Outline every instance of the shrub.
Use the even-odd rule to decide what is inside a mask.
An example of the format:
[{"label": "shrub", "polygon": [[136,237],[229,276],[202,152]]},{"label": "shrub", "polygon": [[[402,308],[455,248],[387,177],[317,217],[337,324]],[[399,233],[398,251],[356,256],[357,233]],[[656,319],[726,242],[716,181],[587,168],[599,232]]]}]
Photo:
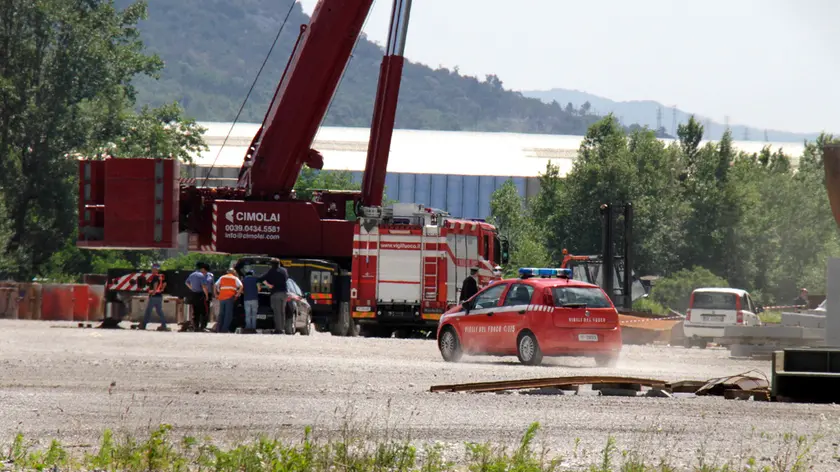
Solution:
[{"label": "shrub", "polygon": [[688,306],[691,293],[694,289],[705,287],[729,287],[728,282],[705,268],[695,266],[691,269],[683,269],[665,278],[658,280],[651,291],[650,297],[656,302],[665,307],[684,313]]}]

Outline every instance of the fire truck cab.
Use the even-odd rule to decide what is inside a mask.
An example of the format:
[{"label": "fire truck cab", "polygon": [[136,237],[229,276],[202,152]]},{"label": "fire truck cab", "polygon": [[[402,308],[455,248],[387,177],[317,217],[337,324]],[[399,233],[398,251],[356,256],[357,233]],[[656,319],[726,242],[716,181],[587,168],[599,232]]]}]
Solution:
[{"label": "fire truck cab", "polygon": [[380,215],[365,215],[359,219],[354,235],[351,277],[351,313],[363,336],[388,337],[396,331],[398,337],[407,337],[418,330],[434,334],[441,316],[447,309],[458,304],[461,285],[472,267],[478,267],[479,286],[487,285],[494,277],[493,267],[507,263],[508,243],[501,239],[493,226],[482,221],[451,218],[447,212],[417,204],[398,203],[383,208]]}]

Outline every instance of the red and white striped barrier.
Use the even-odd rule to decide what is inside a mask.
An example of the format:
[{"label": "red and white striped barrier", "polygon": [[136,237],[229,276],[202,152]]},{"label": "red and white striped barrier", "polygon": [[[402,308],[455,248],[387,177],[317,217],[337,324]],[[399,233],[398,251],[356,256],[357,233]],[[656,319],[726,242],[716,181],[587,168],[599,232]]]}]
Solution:
[{"label": "red and white striped barrier", "polygon": [[[132,272],[116,278],[107,284],[107,290],[122,291],[135,291],[140,292],[144,291],[150,282],[152,275],[151,273],[137,272]],[[143,288],[139,287],[137,282],[141,277],[145,279],[147,283]]]}]

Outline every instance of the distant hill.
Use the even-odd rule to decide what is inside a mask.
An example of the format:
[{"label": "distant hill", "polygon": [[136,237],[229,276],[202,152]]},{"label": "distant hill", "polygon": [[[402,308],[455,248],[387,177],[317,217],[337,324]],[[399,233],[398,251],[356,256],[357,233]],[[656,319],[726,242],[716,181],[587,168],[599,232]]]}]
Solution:
[{"label": "distant hill", "polygon": [[[147,0],[149,16],[140,26],[141,34],[149,50],[160,55],[167,64],[160,80],[142,79],[137,81],[139,103],[158,104],[178,100],[190,116],[204,121],[229,121],[233,119],[289,8],[288,0]],[[549,104],[505,89],[496,76],[481,79],[460,75],[457,71],[430,68],[421,64],[408,62],[405,67],[396,123],[398,128],[419,129],[492,131],[583,135],[598,116],[567,111],[556,104]],[[369,127],[382,52],[381,48],[363,37],[359,42],[326,118],[325,125]],[[261,122],[301,26],[310,20],[299,4],[295,4],[278,44],[239,121]],[[124,7],[134,0],[116,0],[117,7]]]},{"label": "distant hill", "polygon": [[[615,116],[620,118],[624,124],[635,123],[655,130],[657,126],[657,111],[661,109],[661,120],[662,126],[669,134],[673,134],[673,108],[651,100],[618,102],[599,96],[575,90],[556,88],[551,90],[541,91],[523,91],[522,94],[527,97],[537,98],[547,103],[555,101],[565,107],[570,102],[574,108],[579,108],[587,102],[591,105],[592,113],[596,114],[605,115],[612,112]],[[801,142],[806,139],[815,140],[819,133],[804,134],[773,130],[765,130],[742,125],[730,124],[734,139],[741,140],[781,142]],[[704,126],[707,139],[718,140],[722,136],[726,125],[702,116],[694,115]],[[687,122],[691,113],[677,109],[676,116],[678,124]]]}]

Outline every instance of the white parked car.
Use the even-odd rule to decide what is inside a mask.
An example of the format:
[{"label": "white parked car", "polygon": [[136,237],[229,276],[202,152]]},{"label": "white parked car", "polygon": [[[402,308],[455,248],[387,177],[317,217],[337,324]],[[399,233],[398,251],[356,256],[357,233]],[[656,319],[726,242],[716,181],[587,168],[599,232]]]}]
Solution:
[{"label": "white parked car", "polygon": [[686,347],[698,346],[704,349],[715,337],[722,337],[727,326],[760,326],[761,322],[757,314],[763,310],[752,302],[750,295],[745,290],[729,288],[699,288],[692,292],[689,305],[683,327]]}]

